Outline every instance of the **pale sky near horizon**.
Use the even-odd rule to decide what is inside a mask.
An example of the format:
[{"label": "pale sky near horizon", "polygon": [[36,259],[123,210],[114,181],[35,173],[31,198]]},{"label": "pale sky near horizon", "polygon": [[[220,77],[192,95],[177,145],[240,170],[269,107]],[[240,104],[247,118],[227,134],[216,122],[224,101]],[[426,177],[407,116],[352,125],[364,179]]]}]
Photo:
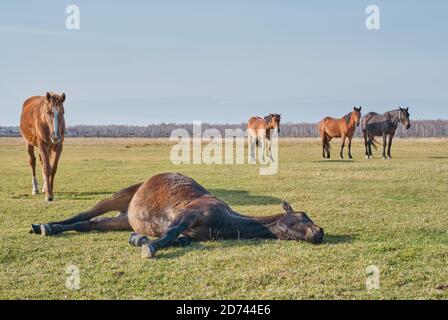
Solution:
[{"label": "pale sky near horizon", "polygon": [[[162,122],[190,123],[195,120],[213,123],[242,123],[253,115],[264,115],[270,112],[281,113],[285,122],[315,122],[327,115],[341,116],[351,110],[354,105],[363,107],[363,111],[383,112],[401,106],[409,107],[413,119],[448,119],[448,0],[420,1],[416,0],[278,1],[256,0],[206,1],[59,1],[42,0],[0,3],[0,94],[0,125],[17,125],[23,101],[31,95],[42,95],[47,91],[66,92],[66,117],[68,125],[83,124],[128,124],[143,125]],[[70,31],[65,28],[65,9],[68,4],[78,4],[81,15],[80,31]],[[371,32],[365,28],[366,8],[370,4],[378,5],[381,11],[381,30]]]}]

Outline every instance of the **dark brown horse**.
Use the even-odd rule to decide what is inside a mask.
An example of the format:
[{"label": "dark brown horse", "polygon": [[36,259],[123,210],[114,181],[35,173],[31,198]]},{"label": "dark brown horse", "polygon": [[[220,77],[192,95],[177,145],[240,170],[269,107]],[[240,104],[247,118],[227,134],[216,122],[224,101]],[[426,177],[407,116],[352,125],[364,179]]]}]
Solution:
[{"label": "dark brown horse", "polygon": [[267,144],[270,160],[274,161],[271,151],[271,143],[270,138],[271,130],[275,130],[280,134],[280,128],[281,114],[270,114],[264,118],[258,117],[251,117],[248,122],[247,127],[247,132],[249,137],[249,141],[250,155],[251,161],[255,161],[255,145],[261,142],[262,153],[261,160],[264,161],[265,159],[265,149]]},{"label": "dark brown horse", "polygon": [[36,175],[36,158],[34,152],[34,147],[39,148],[39,155],[42,167],[43,183],[43,190],[46,201],[53,201],[53,192],[54,180],[63,146],[65,129],[64,108],[65,94],[59,95],[47,92],[45,96],[35,96],[31,97],[24,102],[20,122],[20,130],[23,138],[24,138],[29,156],[29,161],[32,171],[32,193],[35,194],[39,193]]},{"label": "dark brown horse", "polygon": [[[286,240],[303,240],[318,244],[323,240],[324,230],[318,226],[303,212],[295,212],[287,202],[282,203],[285,212],[276,215],[259,217],[253,217],[242,215],[234,211],[224,202],[211,194],[194,180],[184,175],[172,173],[163,173],[152,177],[142,184],[136,184],[120,191],[109,198],[102,200],[94,207],[67,220],[40,225],[32,224],[33,232],[48,235],[58,234],[65,231],[118,230],[133,230],[129,242],[134,245],[142,247],[142,253],[144,257],[152,258],[159,249],[169,246],[178,245],[186,245],[193,241],[203,241],[213,239],[243,239],[268,238]],[[118,216],[113,218],[92,219],[109,211],[119,211]],[[147,237],[158,237],[152,241]]]},{"label": "dark brown horse", "polygon": [[322,143],[323,154],[323,158],[330,158],[330,150],[331,148],[329,143],[333,138],[337,138],[341,137],[342,139],[340,154],[341,159],[343,159],[343,151],[345,143],[347,137],[349,142],[348,147],[348,155],[350,159],[352,159],[351,148],[351,142],[357,126],[359,126],[360,121],[361,117],[361,108],[354,107],[352,112],[339,119],[327,117],[320,121],[318,126],[321,139]]}]

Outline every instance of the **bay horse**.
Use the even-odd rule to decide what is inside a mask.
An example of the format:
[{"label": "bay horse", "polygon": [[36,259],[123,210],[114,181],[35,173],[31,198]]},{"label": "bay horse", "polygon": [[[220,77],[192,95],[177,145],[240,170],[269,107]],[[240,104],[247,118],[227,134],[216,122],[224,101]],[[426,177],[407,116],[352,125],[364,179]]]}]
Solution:
[{"label": "bay horse", "polygon": [[[375,136],[383,136],[383,151],[382,158],[386,160],[386,145],[387,147],[387,158],[391,160],[391,151],[392,141],[399,123],[402,123],[406,129],[409,129],[411,125],[410,120],[409,108],[405,108],[399,107],[399,109],[386,112],[383,114],[372,112],[367,113],[361,120],[361,127],[363,134],[365,146],[365,155],[367,160],[373,157],[372,150],[372,144],[376,150],[376,143]],[[387,136],[389,136],[389,140],[387,144]]]},{"label": "bay horse", "polygon": [[[184,246],[189,244],[193,241],[204,241],[214,239],[255,239],[262,238],[288,240],[304,240],[311,243],[318,244],[322,242],[324,235],[323,229],[315,224],[304,212],[295,212],[289,203],[283,202],[284,213],[268,216],[253,217],[240,214],[231,209],[228,204],[214,196],[192,178],[176,173],[162,173],[149,178],[146,182],[130,186],[101,201],[91,209],[76,215],[66,220],[44,224],[33,224],[31,232],[48,236],[58,234],[67,231],[74,231],[85,232],[93,230],[127,230],[134,231],[129,238],[129,244],[141,247],[143,257],[152,258],[158,250],[170,246],[179,245]],[[119,211],[117,217],[92,219],[110,211]],[[158,237],[152,241],[147,237]]]},{"label": "bay horse", "polygon": [[23,105],[20,121],[20,132],[26,143],[27,151],[29,155],[29,164],[32,170],[32,194],[34,195],[39,193],[36,175],[36,159],[34,151],[35,146],[39,149],[39,156],[42,168],[43,184],[42,192],[45,192],[45,201],[53,201],[53,194],[54,180],[57,170],[59,159],[63,149],[65,129],[64,109],[65,93],[59,95],[48,91],[45,96],[34,96],[27,99]]},{"label": "bay horse", "polygon": [[322,144],[322,154],[323,158],[330,158],[330,153],[331,147],[329,143],[333,138],[337,138],[342,137],[342,141],[340,153],[340,158],[343,159],[343,152],[345,144],[346,138],[348,138],[348,157],[352,160],[351,147],[352,139],[357,127],[359,125],[361,117],[361,111],[362,107],[354,107],[353,111],[338,119],[330,117],[325,118],[319,122],[318,127]]},{"label": "bay horse", "polygon": [[271,151],[271,140],[270,142],[271,134],[271,130],[276,130],[278,135],[280,132],[280,128],[281,114],[271,114],[263,118],[255,116],[250,118],[247,125],[247,131],[249,139],[250,157],[251,161],[255,161],[255,145],[261,142],[262,161],[265,162],[265,150],[267,144],[270,161],[274,161]]}]

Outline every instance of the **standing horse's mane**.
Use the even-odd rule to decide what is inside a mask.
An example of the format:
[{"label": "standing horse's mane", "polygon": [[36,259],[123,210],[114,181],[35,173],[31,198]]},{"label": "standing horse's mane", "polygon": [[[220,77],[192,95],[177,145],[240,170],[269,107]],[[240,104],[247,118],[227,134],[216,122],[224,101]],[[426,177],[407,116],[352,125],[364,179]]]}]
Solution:
[{"label": "standing horse's mane", "polygon": [[353,112],[353,111],[347,114],[343,117],[345,120],[347,124],[347,126],[350,122],[350,119]]}]

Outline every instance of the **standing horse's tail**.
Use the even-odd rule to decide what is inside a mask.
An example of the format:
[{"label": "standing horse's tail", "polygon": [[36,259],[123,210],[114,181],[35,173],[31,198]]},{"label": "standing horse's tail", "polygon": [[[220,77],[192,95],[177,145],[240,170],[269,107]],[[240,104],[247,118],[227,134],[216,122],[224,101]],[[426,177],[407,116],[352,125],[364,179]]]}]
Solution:
[{"label": "standing horse's tail", "polygon": [[322,139],[323,147],[327,154],[329,155],[331,150],[331,146],[329,143],[330,139],[326,132],[325,131],[325,127],[324,120],[323,120],[319,123],[318,124],[318,130]]},{"label": "standing horse's tail", "polygon": [[373,146],[375,150],[378,150],[378,147],[379,143],[375,138],[373,135],[369,135],[369,138],[368,143],[372,146]]},{"label": "standing horse's tail", "polygon": [[323,135],[325,135],[323,139],[323,146],[324,148],[328,155],[330,153],[331,149],[331,145],[330,145],[328,136],[325,134]]}]

